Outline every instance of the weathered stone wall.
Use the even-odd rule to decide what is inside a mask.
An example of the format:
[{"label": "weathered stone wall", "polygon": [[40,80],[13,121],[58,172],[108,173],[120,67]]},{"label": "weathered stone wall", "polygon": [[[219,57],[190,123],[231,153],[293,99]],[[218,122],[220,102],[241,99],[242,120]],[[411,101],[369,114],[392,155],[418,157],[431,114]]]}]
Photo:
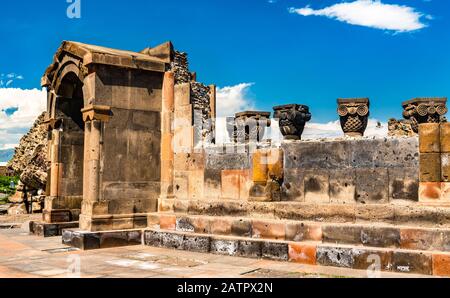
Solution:
[{"label": "weathered stone wall", "polygon": [[110,121],[104,124],[102,147],[102,156],[103,164],[101,180],[101,196],[100,200],[108,202],[107,213],[112,215],[123,214],[147,213],[156,211],[157,201],[160,190],[160,163],[161,119],[162,75],[158,73],[113,68],[101,65],[97,70],[98,81],[102,82],[101,90],[110,90],[110,92],[104,92],[95,98],[97,104],[110,106],[113,114]]},{"label": "weathered stone wall", "polygon": [[282,147],[285,155],[284,186],[287,200],[323,203],[387,203],[398,199],[418,201],[418,168],[419,164],[418,139],[414,138],[397,138],[352,140],[305,142],[283,142]]},{"label": "weathered stone wall", "polygon": [[[399,200],[418,201],[418,189],[419,185],[418,168],[419,164],[418,139],[414,138],[401,138],[313,141],[295,141],[283,142],[281,147],[284,160],[280,166],[283,178],[281,180],[282,187],[280,195],[274,196],[274,200],[293,201],[312,203],[335,203],[350,204],[354,203],[369,204],[387,203]],[[209,146],[204,151],[188,154],[176,154],[174,166],[175,175],[174,192],[177,199],[204,200],[218,199],[245,200],[254,200],[251,187],[261,182],[265,187],[265,182],[270,180],[261,168],[272,166],[255,162],[263,150],[272,147],[268,145],[260,145],[257,150],[246,145],[228,145],[226,146]]]}]

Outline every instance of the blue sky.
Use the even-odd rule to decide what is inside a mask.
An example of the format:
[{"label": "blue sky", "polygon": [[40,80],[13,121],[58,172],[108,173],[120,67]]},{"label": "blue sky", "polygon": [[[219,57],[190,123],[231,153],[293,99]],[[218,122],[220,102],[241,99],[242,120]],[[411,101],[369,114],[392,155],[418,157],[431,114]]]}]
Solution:
[{"label": "blue sky", "polygon": [[[401,102],[416,96],[450,96],[450,2],[446,0],[381,0],[381,4],[389,10],[401,5],[411,13],[421,16],[415,23],[403,15],[405,19],[394,17],[398,29],[389,30],[392,20],[378,20],[374,20],[375,24],[358,25],[367,18],[356,20],[348,16],[345,7],[333,6],[343,2],[353,3],[357,0],[202,0],[182,1],[130,0],[126,1],[108,0],[81,0],[81,19],[70,19],[66,16],[67,0],[17,0],[2,2],[0,12],[0,33],[2,46],[0,50],[0,74],[15,76],[7,86],[23,89],[40,88],[40,78],[51,61],[53,54],[63,40],[71,40],[136,51],[171,39],[177,49],[186,51],[190,54],[191,69],[197,72],[199,80],[208,84],[215,83],[220,87],[245,85],[240,90],[242,99],[255,108],[271,111],[273,106],[288,103],[309,104],[313,114],[313,121],[323,123],[336,120],[336,97],[369,96],[372,102],[372,117],[384,121],[392,117],[401,118]],[[370,15],[376,1],[360,0],[356,2],[371,2],[365,13]],[[416,30],[417,21],[422,27]],[[304,9],[295,11],[289,8]]]}]

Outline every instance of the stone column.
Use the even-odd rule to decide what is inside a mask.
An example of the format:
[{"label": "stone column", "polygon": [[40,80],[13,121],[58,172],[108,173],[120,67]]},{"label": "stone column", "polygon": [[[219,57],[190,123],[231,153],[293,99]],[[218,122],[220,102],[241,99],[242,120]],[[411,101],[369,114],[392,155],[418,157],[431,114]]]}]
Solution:
[{"label": "stone column", "polygon": [[174,116],[175,80],[173,72],[166,72],[164,75],[161,119],[162,123],[161,128],[162,137],[161,142],[161,193],[158,206],[160,211],[166,211],[172,209],[174,196],[174,146],[173,141],[174,137],[173,126]]},{"label": "stone column", "polygon": [[80,216],[80,229],[90,231],[92,228],[92,218],[96,215],[106,215],[108,212],[108,208],[107,204],[102,202],[101,193],[101,179],[102,139],[102,132],[104,123],[108,122],[111,116],[111,108],[108,106],[96,106],[92,105],[82,109],[83,119],[85,122],[85,146],[83,182],[83,194],[82,213]]}]

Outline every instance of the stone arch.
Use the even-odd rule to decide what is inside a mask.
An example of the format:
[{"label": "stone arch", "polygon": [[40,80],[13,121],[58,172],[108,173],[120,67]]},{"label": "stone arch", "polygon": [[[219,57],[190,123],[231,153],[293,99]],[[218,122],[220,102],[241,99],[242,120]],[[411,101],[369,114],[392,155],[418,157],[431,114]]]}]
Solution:
[{"label": "stone arch", "polygon": [[[84,108],[84,101],[83,86],[84,77],[83,73],[80,69],[82,65],[80,61],[69,56],[65,56],[55,69],[51,82],[47,87],[49,92],[48,114],[51,120],[49,129],[50,159],[52,164],[49,183],[50,183],[50,196],[53,200],[52,213],[53,213],[47,221],[53,222],[58,221],[77,221],[80,212],[83,195],[84,146],[85,132],[85,128],[81,110]],[[55,206],[65,206],[64,210],[55,210]]]}]

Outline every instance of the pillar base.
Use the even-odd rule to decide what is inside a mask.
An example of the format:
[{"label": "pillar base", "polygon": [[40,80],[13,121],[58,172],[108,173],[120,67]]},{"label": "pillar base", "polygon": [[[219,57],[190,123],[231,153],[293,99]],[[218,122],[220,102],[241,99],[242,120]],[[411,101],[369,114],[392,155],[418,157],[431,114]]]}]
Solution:
[{"label": "pillar base", "polygon": [[92,232],[75,229],[68,229],[63,231],[62,242],[65,245],[83,250],[91,250],[118,247],[142,245],[142,241],[143,229],[142,229],[96,232]]},{"label": "pillar base", "polygon": [[81,214],[81,209],[61,209],[57,210],[44,210],[43,213],[43,221],[50,224],[53,223],[61,223],[74,222],[79,220],[80,212]]},{"label": "pillar base", "polygon": [[31,221],[29,224],[30,233],[36,236],[45,237],[50,237],[61,236],[62,234],[64,229],[69,229],[78,228],[79,224],[79,222],[75,222],[55,223],[51,223],[37,222]]},{"label": "pillar base", "polygon": [[114,230],[121,230],[142,229],[147,227],[147,222],[148,214],[146,213],[144,214],[132,214],[110,215],[112,214],[104,215],[96,215],[92,216],[88,215],[80,215],[80,229],[84,231],[97,232],[107,231]]}]

